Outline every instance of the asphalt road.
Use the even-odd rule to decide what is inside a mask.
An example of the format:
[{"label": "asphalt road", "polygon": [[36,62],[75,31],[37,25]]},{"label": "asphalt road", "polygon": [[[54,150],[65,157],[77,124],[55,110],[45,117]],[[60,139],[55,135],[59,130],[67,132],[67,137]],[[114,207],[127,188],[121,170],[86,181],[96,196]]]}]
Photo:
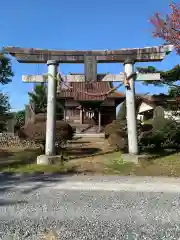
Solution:
[{"label": "asphalt road", "polygon": [[42,239],[42,233],[52,230],[58,235],[58,239],[71,239],[75,240],[79,239],[130,239],[162,239],[180,239],[180,179],[174,179],[173,180],[165,179],[138,178],[96,177],[90,179],[86,177],[61,177],[32,178],[8,177],[0,179],[0,239],[10,239],[6,236],[14,236],[14,239]]}]

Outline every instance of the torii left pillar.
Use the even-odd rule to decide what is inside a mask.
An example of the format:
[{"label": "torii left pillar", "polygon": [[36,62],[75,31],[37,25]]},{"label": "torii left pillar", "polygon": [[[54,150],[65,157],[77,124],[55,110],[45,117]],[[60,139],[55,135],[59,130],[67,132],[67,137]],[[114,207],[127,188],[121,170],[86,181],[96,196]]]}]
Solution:
[{"label": "torii left pillar", "polygon": [[50,156],[56,155],[55,154],[55,150],[56,130],[56,97],[57,81],[56,79],[58,66],[58,62],[53,60],[49,60],[47,63],[48,67],[48,87],[47,106],[47,111],[46,130],[46,138],[45,155]]},{"label": "torii left pillar", "polygon": [[[132,76],[129,80],[129,84],[130,84],[129,88],[126,88],[126,111],[128,134],[128,144],[129,152],[130,154],[137,155],[138,153],[138,148],[137,129],[136,115],[135,98],[135,84],[134,79]],[[134,62],[131,60],[126,60],[124,64],[124,69],[127,77],[133,74],[134,72]]]}]

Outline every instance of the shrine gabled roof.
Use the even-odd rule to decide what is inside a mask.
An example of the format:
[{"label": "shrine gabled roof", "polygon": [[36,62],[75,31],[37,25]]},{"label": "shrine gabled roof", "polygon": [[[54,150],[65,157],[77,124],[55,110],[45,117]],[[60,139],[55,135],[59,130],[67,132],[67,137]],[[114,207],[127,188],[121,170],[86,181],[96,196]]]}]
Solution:
[{"label": "shrine gabled roof", "polygon": [[158,102],[163,102],[171,99],[171,97],[167,95],[163,94],[155,95],[143,95],[143,94],[138,96],[145,102],[149,102],[153,103]]},{"label": "shrine gabled roof", "polygon": [[112,88],[112,83],[108,82],[93,82],[89,83],[85,82],[70,82],[69,85],[69,89],[65,90],[61,89],[61,90],[62,91],[57,93],[58,98],[71,98],[75,100],[82,101],[103,101],[108,98],[124,98],[124,94],[123,94],[116,92],[111,93],[106,95]]},{"label": "shrine gabled roof", "polygon": [[172,98],[172,97],[165,94],[153,95],[146,95],[140,94],[138,95],[137,95],[141,101],[146,103],[150,105],[156,107],[154,106],[160,105],[167,104],[165,103],[172,104],[178,103],[180,102],[180,98],[178,95],[176,98]]}]

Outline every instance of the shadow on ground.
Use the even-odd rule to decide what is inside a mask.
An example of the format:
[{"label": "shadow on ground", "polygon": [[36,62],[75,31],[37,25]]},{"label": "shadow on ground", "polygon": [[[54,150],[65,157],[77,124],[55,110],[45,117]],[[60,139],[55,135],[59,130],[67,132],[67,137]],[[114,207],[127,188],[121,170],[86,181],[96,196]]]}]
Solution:
[{"label": "shadow on ground", "polygon": [[[156,150],[151,150],[150,148],[150,150],[143,153],[142,152],[142,157],[144,153],[145,155],[144,161],[145,159],[148,162],[150,162],[156,159],[157,160],[162,158],[165,157],[171,156],[173,154],[179,153],[179,149],[168,149],[158,150],[160,151]],[[142,159],[143,161],[143,156]]]},{"label": "shadow on ground", "polygon": [[[51,183],[60,182],[64,181],[65,176],[71,176],[77,174],[77,172],[75,168],[68,169],[66,172],[58,173],[46,173],[45,174],[43,170],[37,170],[36,173],[14,173],[7,170],[13,168],[17,169],[22,168],[28,166],[28,165],[36,162],[36,159],[38,155],[42,154],[40,149],[27,149],[15,152],[13,152],[6,150],[0,149],[0,172],[1,170],[0,177],[0,194],[2,194],[8,191],[12,191],[14,187],[22,184],[30,186],[27,190],[22,190],[22,193],[27,194],[28,194],[39,189],[39,188],[44,187],[48,184]],[[2,205],[1,203],[0,201],[0,205]]]},{"label": "shadow on ground", "polygon": [[41,150],[39,149],[26,149],[15,152],[11,152],[3,149],[0,149],[0,171],[5,168],[8,167],[15,167],[21,165],[21,166],[33,163],[36,161],[36,157],[41,154]]},{"label": "shadow on ground", "polygon": [[73,142],[73,140],[68,143],[70,144],[75,144],[73,145],[78,144],[76,145],[81,144],[88,144],[92,142],[88,141],[81,141],[83,140],[79,141],[74,140]]},{"label": "shadow on ground", "polygon": [[0,207],[5,206],[21,205],[26,204],[28,203],[28,201],[23,200],[19,201],[21,200],[9,200],[5,199],[7,200],[0,199]]},{"label": "shadow on ground", "polygon": [[70,156],[75,156],[82,157],[82,156],[95,154],[102,151],[100,148],[91,147],[91,148],[86,147],[80,148],[82,147],[75,147],[73,148],[74,147],[65,149],[65,153]]},{"label": "shadow on ground", "polygon": [[5,149],[0,149],[0,159],[6,159],[8,157],[13,156],[13,153]]},{"label": "shadow on ground", "polygon": [[[0,176],[0,194],[2,194],[8,191],[14,191],[15,189],[15,187],[19,187],[20,192],[23,194],[29,194],[43,187],[45,187],[49,184],[57,183],[61,183],[67,180],[65,178],[75,175],[75,171],[74,173],[69,173],[61,174],[51,173],[47,174],[43,173],[31,174],[18,174],[6,173],[2,173]],[[26,186],[27,184],[28,188],[27,189],[23,189],[23,185]],[[0,207],[3,203],[1,199],[0,198]],[[21,185],[22,183],[22,187],[21,189]]]}]

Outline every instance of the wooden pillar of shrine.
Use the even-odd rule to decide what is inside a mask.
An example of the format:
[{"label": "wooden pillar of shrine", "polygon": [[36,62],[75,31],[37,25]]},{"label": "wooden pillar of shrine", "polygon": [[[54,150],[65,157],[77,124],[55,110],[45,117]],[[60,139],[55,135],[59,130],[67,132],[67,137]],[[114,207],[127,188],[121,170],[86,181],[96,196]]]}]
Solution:
[{"label": "wooden pillar of shrine", "polygon": [[66,107],[64,107],[64,121],[66,121]]},{"label": "wooden pillar of shrine", "polygon": [[101,110],[99,108],[98,113],[98,132],[101,132]]},{"label": "wooden pillar of shrine", "polygon": [[83,124],[83,107],[81,105],[80,112],[80,124]]}]

